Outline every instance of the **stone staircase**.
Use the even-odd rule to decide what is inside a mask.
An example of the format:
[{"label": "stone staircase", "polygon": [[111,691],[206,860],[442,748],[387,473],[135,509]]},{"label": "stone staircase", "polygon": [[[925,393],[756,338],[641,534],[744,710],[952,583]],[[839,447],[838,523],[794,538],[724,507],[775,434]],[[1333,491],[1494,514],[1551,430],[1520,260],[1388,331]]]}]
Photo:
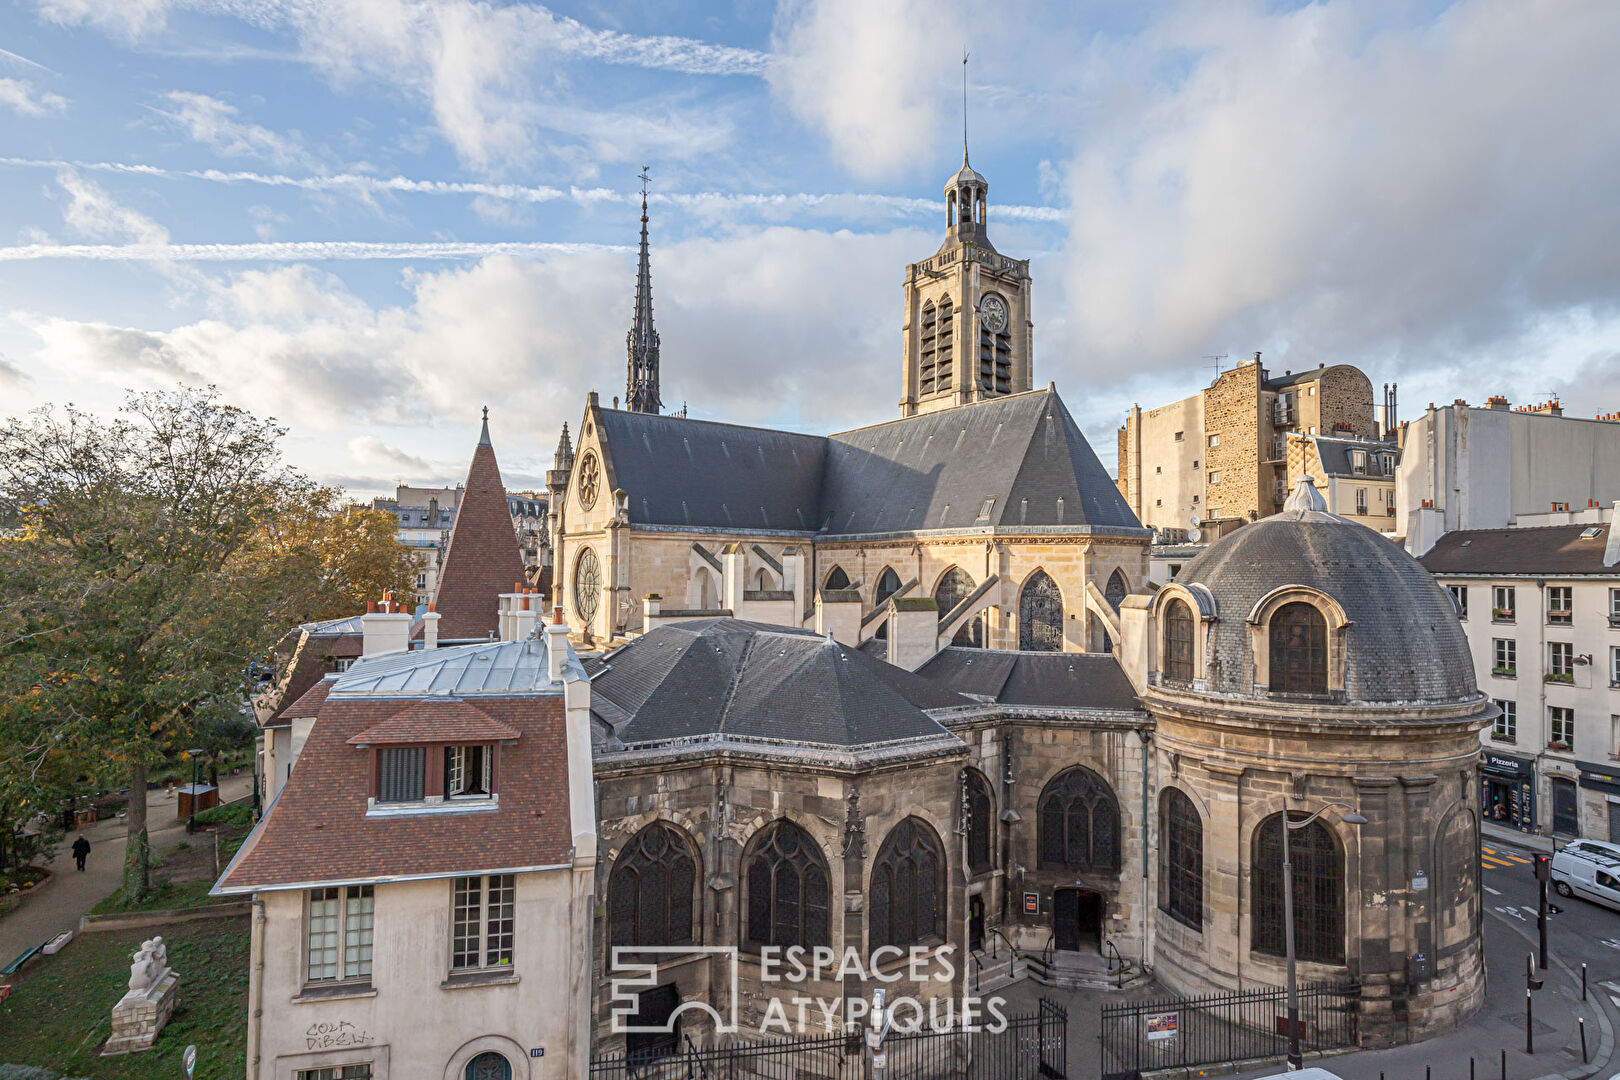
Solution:
[{"label": "stone staircase", "polygon": [[1091,952],[1018,953],[1014,959],[1004,950],[997,957],[975,950],[970,966],[969,990],[982,996],[1028,977],[1040,985],[1074,989],[1123,990],[1145,981],[1149,977],[1135,965]]}]

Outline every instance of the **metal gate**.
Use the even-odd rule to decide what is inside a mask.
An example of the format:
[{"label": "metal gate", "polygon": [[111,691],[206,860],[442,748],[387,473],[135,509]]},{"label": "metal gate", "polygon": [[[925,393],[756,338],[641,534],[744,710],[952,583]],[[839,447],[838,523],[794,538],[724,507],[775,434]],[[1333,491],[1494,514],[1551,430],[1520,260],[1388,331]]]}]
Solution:
[{"label": "metal gate", "polygon": [[[1102,1006],[1100,1030],[1103,1080],[1136,1080],[1142,1073],[1174,1067],[1188,1067],[1278,1057],[1287,1053],[1286,994],[1281,988]],[[1303,987],[1298,990],[1302,1050],[1313,1051],[1358,1046],[1359,985],[1323,984]]]},{"label": "metal gate", "polygon": [[1059,1004],[1042,998],[1035,1014],[1009,1017],[1001,1030],[992,1030],[994,1018],[985,1018],[977,1028],[892,1034],[884,1041],[885,1066],[876,1077],[860,1036],[835,1035],[793,1040],[743,1039],[728,1035],[720,1045],[701,1047],[689,1037],[674,1052],[593,1056],[589,1080],[1043,1080],[1064,1080],[1067,1076],[1067,1013]]}]

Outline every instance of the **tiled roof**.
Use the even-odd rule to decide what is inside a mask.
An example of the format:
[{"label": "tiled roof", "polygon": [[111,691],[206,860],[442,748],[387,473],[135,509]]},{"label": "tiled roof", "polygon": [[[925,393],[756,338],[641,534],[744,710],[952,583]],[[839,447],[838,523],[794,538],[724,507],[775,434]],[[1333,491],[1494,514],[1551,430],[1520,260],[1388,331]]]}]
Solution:
[{"label": "tiled roof", "polygon": [[1084,527],[1137,530],[1141,527],[1056,393],[1049,388],[889,422],[825,437],[616,410],[599,410],[599,427],[610,486],[627,492],[629,517],[635,524],[838,535],[984,527]]},{"label": "tiled roof", "polygon": [[[1347,438],[1327,436],[1305,436],[1314,442],[1325,474],[1360,479],[1393,479],[1401,454],[1399,447],[1393,443],[1380,440]],[[1366,465],[1362,472],[1355,471],[1352,453],[1355,449],[1367,453]],[[1385,473],[1380,467],[1380,455],[1390,455],[1393,459],[1391,470]]]},{"label": "tiled roof", "polygon": [[918,675],[943,687],[974,698],[1009,705],[1124,711],[1139,710],[1136,695],[1117,661],[1111,654],[1041,653],[950,647],[941,651],[916,671]]},{"label": "tiled roof", "polygon": [[500,747],[498,798],[494,810],[426,812],[417,815],[367,817],[372,752],[348,744],[352,738],[418,706],[409,700],[327,700],[285,787],[216,886],[216,892],[233,893],[317,885],[504,872],[569,864],[572,854],[564,706],[560,693],[481,701],[477,710],[522,734],[515,743]]},{"label": "tiled roof", "polygon": [[593,713],[612,726],[615,739],[626,745],[710,736],[843,747],[925,738],[955,739],[923,710],[967,703],[964,699],[913,674],[811,632],[721,618],[675,623],[649,632],[600,661],[592,681]]},{"label": "tiled roof", "polygon": [[474,452],[464,491],[446,549],[435,600],[436,609],[441,616],[437,632],[441,641],[489,638],[498,628],[498,597],[524,581],[525,570],[493,447],[482,438]]},{"label": "tiled roof", "polygon": [[289,719],[311,719],[318,716],[320,707],[326,700],[335,682],[334,677],[324,677],[296,700],[278,710],[277,717]]},{"label": "tiled roof", "polygon": [[297,702],[331,670],[328,658],[355,658],[361,654],[363,641],[355,617],[355,631],[334,634],[324,629],[336,623],[345,623],[350,620],[333,620],[328,623],[309,624],[299,630],[288,675],[282,690],[281,704],[268,720],[273,723],[287,717],[287,708]]},{"label": "tiled roof", "polygon": [[521,733],[510,725],[494,720],[488,713],[473,705],[462,701],[426,701],[412,705],[378,724],[350,737],[346,743],[355,746],[370,746],[435,743],[454,743],[467,744],[504,742],[518,739]]},{"label": "tiled roof", "polygon": [[[1610,525],[1572,524],[1554,526],[1452,531],[1444,535],[1419,561],[1433,574],[1480,574],[1501,575],[1580,574],[1620,576],[1620,566],[1603,565]],[[1587,538],[1584,533],[1596,529],[1595,535]]]}]

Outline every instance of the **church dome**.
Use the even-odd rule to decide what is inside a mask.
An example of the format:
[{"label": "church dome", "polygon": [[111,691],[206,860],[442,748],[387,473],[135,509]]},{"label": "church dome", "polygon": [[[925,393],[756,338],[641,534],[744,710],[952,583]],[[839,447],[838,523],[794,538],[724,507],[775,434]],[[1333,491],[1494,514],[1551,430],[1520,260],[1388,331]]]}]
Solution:
[{"label": "church dome", "polygon": [[1338,701],[1459,703],[1479,696],[1470,651],[1450,597],[1418,561],[1376,531],[1323,510],[1321,497],[1307,482],[1300,484],[1281,513],[1242,526],[1187,563],[1177,575],[1173,586],[1185,586],[1203,602],[1205,617],[1212,599],[1214,611],[1202,664],[1203,688],[1216,693],[1250,695],[1291,690],[1270,669],[1270,652],[1288,628],[1271,624],[1292,603],[1314,606],[1327,623],[1322,652],[1329,680],[1326,696]]}]

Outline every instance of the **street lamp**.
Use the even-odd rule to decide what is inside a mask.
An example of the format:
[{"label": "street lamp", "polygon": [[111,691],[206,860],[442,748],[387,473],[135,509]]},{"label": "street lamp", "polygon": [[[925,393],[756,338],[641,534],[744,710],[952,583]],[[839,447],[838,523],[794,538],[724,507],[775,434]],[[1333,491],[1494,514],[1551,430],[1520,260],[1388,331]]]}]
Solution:
[{"label": "street lamp", "polygon": [[189,815],[187,829],[188,834],[193,833],[198,798],[200,757],[204,752],[204,748],[192,748],[187,751],[192,760],[193,766],[193,780],[190,793]]},{"label": "street lamp", "polygon": [[1296,976],[1295,934],[1293,911],[1293,897],[1289,833],[1308,826],[1329,809],[1337,809],[1345,811],[1340,820],[1345,824],[1358,827],[1367,823],[1368,819],[1345,804],[1327,803],[1295,823],[1286,807],[1282,816],[1282,868],[1286,957],[1286,1005],[1288,1029],[1287,1071],[1296,1071],[1302,1067],[1303,1061],[1300,1047],[1298,994]]}]

